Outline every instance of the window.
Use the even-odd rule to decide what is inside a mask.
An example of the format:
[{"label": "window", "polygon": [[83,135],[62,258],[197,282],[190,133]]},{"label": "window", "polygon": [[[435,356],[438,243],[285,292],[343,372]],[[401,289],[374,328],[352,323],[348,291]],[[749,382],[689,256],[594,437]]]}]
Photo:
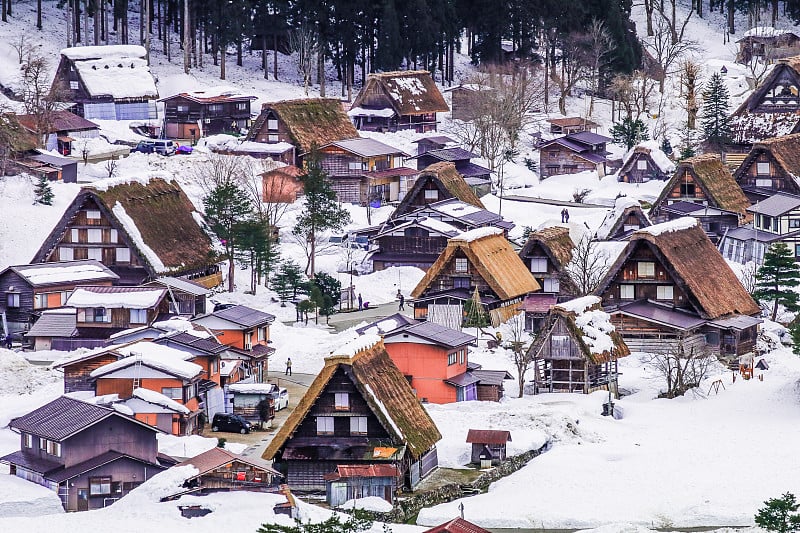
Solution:
[{"label": "window", "polygon": [[360,162],[348,162],[348,170],[353,171],[358,171],[362,170],[362,163]]},{"label": "window", "polygon": [[94,322],[110,322],[110,315],[105,308],[87,308],[78,310],[77,319],[78,322],[85,322],[89,323]]},{"label": "window", "polygon": [[770,166],[769,162],[757,162],[757,166],[756,164],[757,170],[757,175],[770,175]]},{"label": "window", "polygon": [[271,143],[275,143],[279,142],[279,136],[275,134],[269,134],[267,137],[268,142]]},{"label": "window", "polygon": [[161,387],[161,394],[171,399],[176,400],[183,400],[182,387]]},{"label": "window", "polygon": [[458,272],[467,272],[468,270],[468,260],[465,258],[456,258],[455,261],[455,271]]},{"label": "window", "polygon": [[335,409],[340,410],[349,410],[349,393],[335,393]]},{"label": "window", "polygon": [[115,229],[110,229],[109,232],[109,242],[113,243],[117,243],[118,241],[118,231]]},{"label": "window", "polygon": [[633,285],[620,285],[620,299],[634,299],[634,295],[635,293]]},{"label": "window", "polygon": [[462,365],[465,363],[466,353],[466,348],[459,351],[460,358],[459,356],[459,364],[463,364]]},{"label": "window", "polygon": [[33,446],[33,437],[32,435],[27,433],[23,433],[23,439],[24,447],[27,448],[32,448]]},{"label": "window", "polygon": [[130,309],[130,324],[147,324],[147,309]]},{"label": "window", "polygon": [[691,197],[695,196],[696,192],[695,183],[682,183],[680,186],[680,192],[681,196],[691,196]]},{"label": "window", "polygon": [[453,352],[449,354],[448,355],[448,365],[452,365],[457,363],[458,357],[458,356],[457,352]]},{"label": "window", "polygon": [[425,190],[424,194],[424,198],[427,200],[438,200],[438,190],[434,189],[430,190]]},{"label": "window", "polygon": [[647,161],[643,159],[639,159],[638,161],[637,159],[637,169],[640,170],[647,170],[648,166]]},{"label": "window", "polygon": [[221,104],[212,104],[208,106],[208,109],[211,114],[215,114],[222,113],[224,106]]},{"label": "window", "polygon": [[126,263],[130,262],[130,250],[127,248],[116,248],[115,251],[116,263]]},{"label": "window", "polygon": [[458,288],[469,289],[471,281],[471,277],[466,276],[453,277],[453,288]]},{"label": "window", "polygon": [[278,130],[278,120],[274,119],[269,119],[271,120],[267,120],[267,126],[268,130]]},{"label": "window", "polygon": [[531,272],[538,273],[542,273],[547,272],[547,257],[531,257]]},{"label": "window", "polygon": [[350,435],[367,435],[367,417],[351,417],[350,420]]},{"label": "window", "polygon": [[318,416],[317,419],[317,435],[332,435],[334,432],[334,417]]},{"label": "window", "polygon": [[87,220],[100,220],[101,218],[101,214],[99,210],[87,210],[86,212],[86,216]]},{"label": "window", "polygon": [[248,109],[249,105],[249,103],[247,102],[238,102],[236,105],[236,109],[240,111],[243,111]]},{"label": "window", "polygon": [[637,267],[638,277],[643,278],[651,278],[655,277],[655,262],[638,262]]},{"label": "window", "polygon": [[20,293],[7,293],[7,307],[12,308],[20,308]]},{"label": "window", "polygon": [[544,281],[543,291],[551,293],[558,293],[560,290],[560,283],[559,279],[555,278],[545,278]]},{"label": "window", "polygon": [[72,248],[64,247],[59,247],[59,253],[58,251],[59,260],[64,261],[72,261],[74,256]]},{"label": "window", "polygon": [[570,348],[570,339],[568,335],[551,335],[551,351],[553,356],[569,356]]},{"label": "window", "polygon": [[102,249],[100,248],[88,248],[87,251],[87,258],[89,259],[93,259],[99,261],[103,260],[102,259]]},{"label": "window", "polygon": [[178,113],[188,113],[189,109],[189,106],[184,104],[182,105],[180,104],[176,106],[176,108]]},{"label": "window", "polygon": [[42,309],[47,308],[47,294],[41,293],[34,295],[34,309]]},{"label": "window", "polygon": [[70,90],[79,90],[79,82],[74,80],[69,82],[70,88]]},{"label": "window", "polygon": [[109,495],[112,493],[111,488],[111,476],[107,476],[103,477],[90,477],[89,482],[90,495]]},{"label": "window", "polygon": [[75,243],[81,242],[80,241],[79,234],[79,230],[74,228],[70,230],[70,242]]},{"label": "window", "polygon": [[91,243],[102,243],[102,234],[103,230],[98,228],[92,228],[87,230],[88,242]]},{"label": "window", "polygon": [[266,340],[266,327],[260,327],[258,328],[257,329],[257,335],[258,341],[262,342]]},{"label": "window", "polygon": [[192,384],[184,387],[184,396],[187,400],[187,401],[197,396],[197,384]]},{"label": "window", "polygon": [[47,443],[46,450],[47,454],[59,457],[61,456],[61,445],[60,443],[48,440]]},{"label": "window", "polygon": [[789,222],[789,228],[794,229],[800,228],[800,219],[790,219]]},{"label": "window", "polygon": [[669,285],[659,285],[657,288],[657,300],[673,300],[673,286]]},{"label": "window", "polygon": [[772,180],[770,179],[763,179],[756,178],[755,183],[756,187],[763,187],[768,188],[772,187]]}]

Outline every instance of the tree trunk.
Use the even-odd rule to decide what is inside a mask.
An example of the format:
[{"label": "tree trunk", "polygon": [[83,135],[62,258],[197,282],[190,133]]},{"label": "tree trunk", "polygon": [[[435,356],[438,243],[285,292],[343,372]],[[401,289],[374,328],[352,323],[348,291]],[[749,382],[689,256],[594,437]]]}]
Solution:
[{"label": "tree trunk", "polygon": [[0,9],[2,12],[0,15],[2,22],[8,22],[7,17],[7,4],[9,0],[2,0],[2,6],[1,4]]},{"label": "tree trunk", "polygon": [[771,22],[773,27],[776,25],[778,17],[778,13],[779,1],[777,0],[772,0]]},{"label": "tree trunk", "polygon": [[189,0],[183,0],[184,5],[183,16],[183,38],[184,60],[184,72],[188,75],[190,68],[190,56],[191,44],[190,42],[191,36],[188,23],[189,17]]},{"label": "tree trunk", "polygon": [[728,34],[735,34],[735,16],[734,18],[735,10],[735,4],[734,0],[728,0],[728,11],[727,15],[728,29]]},{"label": "tree trunk", "polygon": [[236,61],[237,66],[241,66],[243,65],[243,61],[242,56],[243,55],[242,48],[242,41],[243,40],[239,39],[236,44],[237,44],[237,50],[236,48],[237,58],[237,63]]},{"label": "tree trunk", "polygon": [[74,41],[77,45],[77,43],[81,42],[80,12],[80,0],[74,0],[74,8],[73,12],[74,16],[74,23],[73,27],[74,33]]},{"label": "tree trunk", "polygon": [[38,30],[42,30],[42,2],[41,0],[37,0],[37,26],[36,26]]},{"label": "tree trunk", "polygon": [[268,64],[267,57],[266,36],[266,32],[264,32],[261,37],[262,62],[262,67],[264,71],[264,79],[268,79]]},{"label": "tree trunk", "polygon": [[94,7],[93,24],[93,30],[94,34],[93,37],[94,41],[94,45],[97,46],[100,44],[100,24],[101,20],[99,7],[96,3]]},{"label": "tree trunk", "polygon": [[315,266],[316,244],[316,237],[315,232],[311,232],[310,235],[311,240],[310,247],[309,268],[309,272],[308,276],[310,280],[314,280],[315,270]]},{"label": "tree trunk", "polygon": [[[71,2],[68,0],[65,5],[66,8],[65,13],[66,30],[67,42],[67,48],[71,47],[72,40],[71,27]],[[2,1],[5,3],[5,0]]]},{"label": "tree trunk", "polygon": [[235,272],[235,265],[233,257],[233,249],[229,250],[228,271],[228,292],[234,292],[235,286],[234,280]]},{"label": "tree trunk", "polygon": [[149,66],[150,62],[151,38],[152,27],[151,29],[151,5],[150,0],[143,0],[143,10],[145,10],[144,16],[145,24],[144,23],[145,39],[144,44],[146,52],[145,58]]},{"label": "tree trunk", "polygon": [[273,44],[274,48],[273,53],[273,74],[274,80],[278,81],[278,56],[277,58],[278,50],[278,37],[276,31],[273,35]]},{"label": "tree trunk", "polygon": [[84,3],[84,41],[85,45],[89,45],[89,29],[88,0],[85,0]]},{"label": "tree trunk", "polygon": [[326,97],[325,72],[325,62],[324,55],[321,49],[318,55],[318,82],[320,86],[320,97]]},{"label": "tree trunk", "polygon": [[226,77],[226,46],[222,46],[219,48],[220,54],[220,79],[225,81]]}]

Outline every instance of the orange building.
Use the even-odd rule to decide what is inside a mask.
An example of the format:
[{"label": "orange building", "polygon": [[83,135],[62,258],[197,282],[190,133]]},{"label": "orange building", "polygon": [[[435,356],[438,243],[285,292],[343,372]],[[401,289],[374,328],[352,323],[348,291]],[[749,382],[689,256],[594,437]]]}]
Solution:
[{"label": "orange building", "polygon": [[[140,342],[117,349],[124,357],[118,360],[93,370],[90,375],[95,381],[95,392],[97,396],[117,394],[121,400],[134,397],[134,390],[143,389],[157,393],[172,401],[185,407],[188,413],[170,405],[172,413],[158,413],[170,417],[169,422],[165,422],[163,415],[155,425],[164,429],[168,427],[170,432],[176,435],[189,435],[197,432],[197,417],[201,413],[198,387],[204,374],[203,366],[185,360],[193,356],[189,353],[148,342]],[[144,422],[151,423],[152,410],[143,410],[134,416]],[[152,400],[152,395],[148,395],[147,401]]]}]

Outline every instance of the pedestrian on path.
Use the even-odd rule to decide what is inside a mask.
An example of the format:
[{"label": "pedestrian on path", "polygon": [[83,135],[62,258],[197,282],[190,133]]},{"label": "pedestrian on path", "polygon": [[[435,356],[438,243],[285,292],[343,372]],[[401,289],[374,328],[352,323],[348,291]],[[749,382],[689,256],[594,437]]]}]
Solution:
[{"label": "pedestrian on path", "polygon": [[562,222],[568,223],[569,221],[570,216],[568,211],[567,208],[564,208],[564,221]]},{"label": "pedestrian on path", "polygon": [[400,292],[399,299],[399,309],[400,311],[404,310],[404,295],[401,293]]},{"label": "pedestrian on path", "polygon": [[291,376],[292,374],[292,363],[291,358],[287,358],[286,362],[286,366],[285,375]]},{"label": "pedestrian on path", "polygon": [[361,293],[359,293],[358,296],[358,311],[362,311],[363,309],[363,301]]}]

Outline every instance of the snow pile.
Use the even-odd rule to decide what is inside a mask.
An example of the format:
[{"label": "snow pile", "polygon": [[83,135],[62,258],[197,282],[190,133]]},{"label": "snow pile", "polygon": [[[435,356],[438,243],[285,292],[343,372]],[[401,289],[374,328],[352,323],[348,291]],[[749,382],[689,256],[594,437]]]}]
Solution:
[{"label": "snow pile", "polygon": [[[369,302],[371,306],[389,303],[396,300],[398,290],[407,296],[417,285],[425,275],[425,271],[414,266],[401,266],[388,268],[365,275],[352,277],[352,282],[354,286],[354,299],[361,293],[363,302]],[[338,273],[334,276],[341,282],[343,288],[349,287],[351,280],[351,276],[347,273]],[[348,303],[345,295],[344,304]],[[358,304],[356,299],[354,306]]]},{"label": "snow pile", "polygon": [[82,308],[103,307],[109,309],[121,308],[130,309],[149,309],[155,307],[164,295],[164,289],[158,289],[127,292],[96,292],[80,288],[75,288],[67,301],[66,305],[77,308]]},{"label": "snow pile", "polygon": [[638,201],[632,198],[624,197],[618,197],[615,202],[614,208],[607,213],[603,221],[597,231],[597,238],[601,240],[607,239],[614,226],[626,209],[640,205]]},{"label": "snow pile", "polygon": [[293,148],[292,144],[286,142],[268,143],[264,143],[249,141],[242,141],[238,138],[227,134],[218,134],[202,138],[198,144],[198,147],[203,147],[214,152],[231,152],[277,154],[283,153]]},{"label": "snow pile", "polygon": [[170,468],[154,476],[132,491],[128,495],[115,505],[125,502],[125,506],[130,507],[155,503],[159,502],[161,498],[173,495],[184,490],[183,485],[185,481],[194,477],[200,473],[196,467],[191,465],[183,465]]},{"label": "snow pile", "polygon": [[0,517],[39,516],[65,513],[56,492],[45,487],[18,477],[10,475],[0,475]]},{"label": "snow pile", "polygon": [[459,201],[458,201],[435,206],[436,211],[455,218],[462,217],[482,211],[482,209],[474,205]]},{"label": "snow pile", "polygon": [[560,304],[556,306],[576,315],[575,324],[583,333],[583,340],[593,353],[600,354],[611,351],[614,345],[610,335],[615,329],[610,320],[610,315],[601,309],[590,310],[593,307],[599,305],[601,301],[599,297],[590,295],[575,299]]},{"label": "snow pile", "polygon": [[134,416],[135,412],[129,407],[121,403],[111,403],[110,407],[119,412],[125,415],[130,416]]},{"label": "snow pile", "polygon": [[681,231],[693,228],[698,225],[698,219],[691,217],[681,217],[681,218],[640,229],[635,233],[647,233],[654,236],[658,236],[665,233]]},{"label": "snow pile", "polygon": [[123,226],[127,234],[133,241],[137,249],[141,251],[156,272],[164,272],[168,270],[156,253],[145,243],[141,234],[133,219],[129,216],[119,201],[112,207],[112,211]]},{"label": "snow pile", "polygon": [[23,267],[16,269],[17,273],[26,278],[31,284],[36,285],[53,284],[61,282],[71,282],[88,281],[100,279],[107,279],[111,274],[98,262],[96,263],[83,263],[79,264],[61,263],[51,267],[43,267],[39,268],[31,267],[27,268]]},{"label": "snow pile", "polygon": [[379,117],[388,118],[393,117],[395,113],[392,107],[381,109],[368,109],[360,107],[354,107],[347,112],[348,116],[352,117],[359,116],[375,116]]},{"label": "snow pile", "polygon": [[99,59],[103,58],[108,59],[143,58],[146,56],[146,50],[143,46],[137,45],[109,45],[105,46],[79,46],[61,49],[60,54],[74,61],[92,59]]},{"label": "snow pile", "polygon": [[[74,160],[83,160],[84,156],[87,158],[96,158],[104,156],[111,156],[120,155],[125,156],[130,153],[130,148],[125,146],[110,143],[106,138],[100,137],[94,138],[85,138],[74,140],[73,150],[70,157]],[[108,172],[105,161],[102,164],[106,177]],[[50,152],[54,155],[61,155],[56,152]]]},{"label": "snow pile", "polygon": [[179,94],[184,94],[192,98],[199,99],[199,100],[220,97],[226,97],[230,98],[239,97],[247,97],[248,95],[244,94],[243,91],[235,87],[227,85],[220,85],[218,86],[212,86],[190,91],[181,92],[170,96],[175,96]]},{"label": "snow pile", "polygon": [[390,512],[393,508],[392,504],[382,498],[375,496],[369,496],[369,497],[347,500],[341,507],[344,509],[356,509],[377,512]]},{"label": "snow pile", "polygon": [[162,394],[152,390],[141,388],[137,388],[132,391],[132,396],[140,399],[155,405],[159,405],[180,413],[189,414],[190,410],[186,407]]},{"label": "snow pile", "polygon": [[175,458],[185,458],[194,457],[211,449],[216,447],[219,439],[203,437],[199,435],[179,436],[159,433],[157,436],[159,452]]},{"label": "snow pile", "polygon": [[462,233],[456,227],[449,224],[438,219],[436,219],[429,217],[421,219],[418,223],[422,226],[434,231],[441,233],[448,234],[453,233],[457,234]]},{"label": "snow pile", "polygon": [[0,347],[0,394],[21,395],[36,391],[49,384],[62,381],[62,374],[47,367],[31,365],[21,354]]},{"label": "snow pile", "polygon": [[338,356],[343,356],[352,357],[359,353],[372,347],[382,341],[381,336],[374,334],[365,334],[356,338],[356,339],[333,351],[331,355]]},{"label": "snow pile", "polygon": [[643,148],[649,151],[649,154],[653,161],[661,171],[667,174],[673,173],[677,165],[662,151],[658,142],[654,140],[640,142],[640,143],[626,153],[623,159],[625,163],[635,154],[637,148]]},{"label": "snow pile", "polygon": [[455,238],[460,241],[469,242],[475,241],[482,238],[496,235],[500,235],[504,232],[501,228],[490,226],[473,229],[465,232]]},{"label": "snow pile", "polygon": [[775,37],[786,34],[793,32],[787,29],[780,29],[772,27],[766,26],[756,26],[744,32],[743,37]]}]

